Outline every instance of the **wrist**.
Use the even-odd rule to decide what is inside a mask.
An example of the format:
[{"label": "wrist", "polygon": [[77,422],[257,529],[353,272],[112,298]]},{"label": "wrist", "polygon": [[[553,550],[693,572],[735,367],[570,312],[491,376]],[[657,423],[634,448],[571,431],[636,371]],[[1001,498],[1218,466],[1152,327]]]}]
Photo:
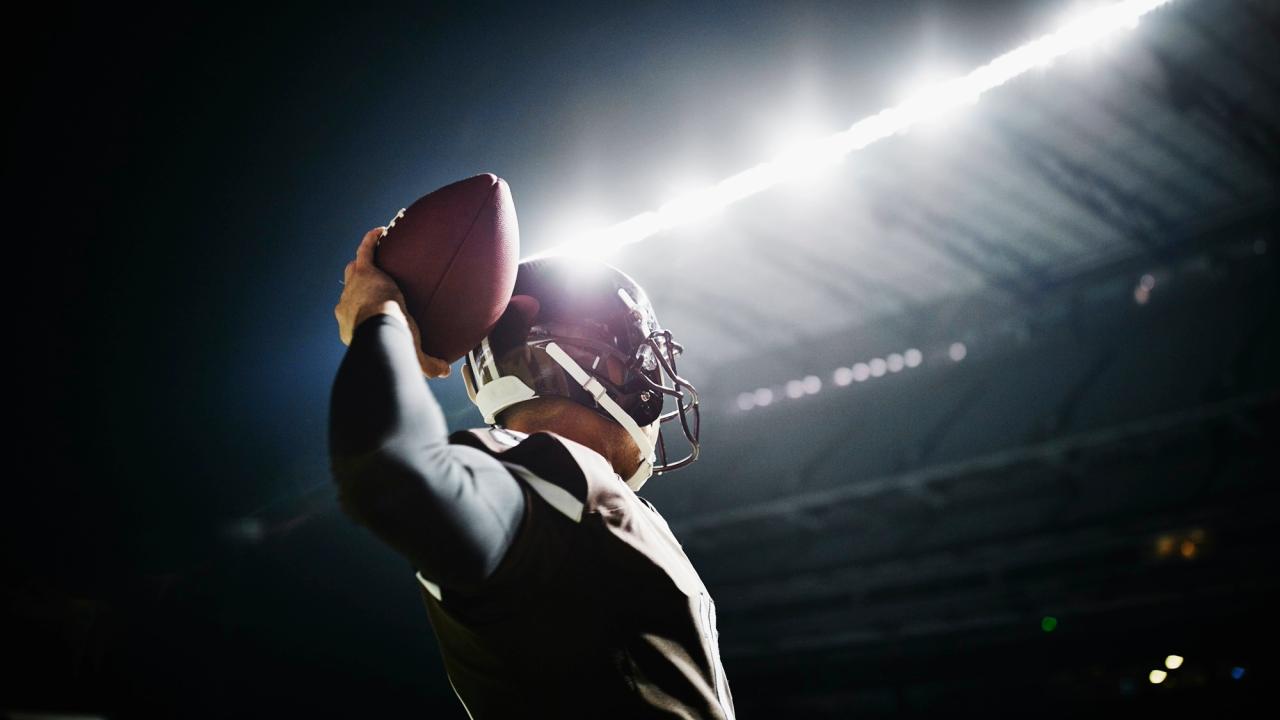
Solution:
[{"label": "wrist", "polygon": [[379,302],[370,304],[363,307],[358,311],[353,324],[353,329],[358,328],[363,321],[375,315],[382,314],[386,314],[398,318],[407,325],[408,323],[403,310],[399,303],[393,300],[386,300]]}]

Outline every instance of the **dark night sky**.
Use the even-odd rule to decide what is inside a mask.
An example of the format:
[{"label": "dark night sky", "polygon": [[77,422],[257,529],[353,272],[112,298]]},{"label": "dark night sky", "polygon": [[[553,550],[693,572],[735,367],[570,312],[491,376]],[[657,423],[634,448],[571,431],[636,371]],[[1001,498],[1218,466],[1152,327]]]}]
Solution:
[{"label": "dark night sky", "polygon": [[[333,316],[342,269],[363,234],[427,191],[478,172],[496,172],[513,187],[526,253],[554,242],[554,229],[583,208],[609,220],[653,208],[680,176],[722,177],[764,158],[780,124],[805,116],[820,129],[836,129],[893,101],[902,81],[929,64],[964,70],[1044,30],[1064,2],[886,2],[725,4],[655,3],[636,8],[432,3],[342,7],[208,6],[147,11],[109,6],[46,6],[43,19],[5,31],[12,118],[5,150],[19,292],[10,294],[15,420],[6,547],[14,597],[57,607],[85,600],[110,618],[106,669],[66,680],[64,651],[46,646],[20,699],[25,706],[108,708],[200,698],[230,707],[257,700],[338,708],[366,690],[417,710],[438,702],[444,716],[462,713],[444,682],[426,618],[402,562],[332,511],[324,438],[329,387],[343,353]],[[228,529],[254,512],[269,520],[260,543],[239,543]],[[466,397],[456,375],[432,386],[447,408],[462,408]]]}]

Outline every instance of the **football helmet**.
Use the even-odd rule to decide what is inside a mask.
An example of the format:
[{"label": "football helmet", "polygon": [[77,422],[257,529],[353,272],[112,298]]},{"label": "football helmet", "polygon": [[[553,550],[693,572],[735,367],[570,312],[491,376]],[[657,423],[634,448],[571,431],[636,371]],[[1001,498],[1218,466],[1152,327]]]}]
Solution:
[{"label": "football helmet", "polygon": [[[468,395],[490,426],[501,426],[500,413],[518,402],[549,395],[566,397],[623,426],[646,457],[626,484],[637,491],[649,477],[687,466],[698,458],[700,421],[696,389],[677,373],[676,360],[684,351],[670,331],[662,328],[643,289],[629,275],[601,261],[553,254],[520,262],[511,301],[492,331],[464,357],[462,372]],[[691,450],[679,460],[669,460],[661,425],[677,419]],[[655,424],[659,427],[653,440],[641,428]],[[670,396],[674,408],[664,413],[664,401]],[[622,382],[614,382],[620,368]]]}]

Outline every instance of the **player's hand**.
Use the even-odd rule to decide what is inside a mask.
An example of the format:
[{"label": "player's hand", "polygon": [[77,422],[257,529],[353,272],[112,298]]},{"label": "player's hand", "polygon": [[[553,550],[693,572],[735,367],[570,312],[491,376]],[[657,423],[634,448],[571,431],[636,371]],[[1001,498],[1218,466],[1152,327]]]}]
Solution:
[{"label": "player's hand", "polygon": [[357,249],[356,256],[344,269],[344,290],[334,309],[339,328],[340,339],[346,345],[350,344],[356,327],[370,316],[381,313],[396,315],[406,322],[412,333],[414,347],[422,372],[430,378],[448,377],[451,372],[450,364],[442,359],[426,355],[421,349],[421,335],[416,323],[407,311],[403,294],[393,279],[377,267],[373,259],[373,249],[386,229],[380,225],[367,232]]}]

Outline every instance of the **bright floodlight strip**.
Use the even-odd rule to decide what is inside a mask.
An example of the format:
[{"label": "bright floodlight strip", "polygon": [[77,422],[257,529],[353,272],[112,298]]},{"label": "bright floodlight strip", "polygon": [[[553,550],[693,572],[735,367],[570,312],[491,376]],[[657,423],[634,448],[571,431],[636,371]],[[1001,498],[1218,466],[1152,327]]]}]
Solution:
[{"label": "bright floodlight strip", "polygon": [[[902,353],[891,353],[884,358],[876,357],[864,362],[859,362],[850,367],[838,367],[832,374],[832,380],[836,386],[844,387],[904,370],[920,366],[923,362],[923,355],[919,349],[911,348]],[[821,379],[814,375],[809,375],[802,379],[793,379],[783,384],[783,393],[789,399],[797,399],[820,392],[824,388]],[[745,411],[767,406],[779,399],[770,386],[752,391],[739,393],[737,400],[738,410]],[[964,344],[957,342],[951,345],[948,352],[951,359],[957,363],[964,358]]]},{"label": "bright floodlight strip", "polygon": [[901,104],[860,120],[843,132],[799,145],[768,162],[762,163],[703,189],[693,191],[659,207],[606,228],[588,228],[572,233],[570,239],[530,258],[558,254],[604,258],[628,244],[638,242],[663,231],[701,219],[737,201],[763,191],[803,173],[840,161],[848,154],[906,130],[916,124],[976,102],[982,94],[1038,67],[1045,67],[1058,57],[1088,46],[1117,31],[1135,28],[1141,17],[1172,0],[1124,0],[1080,16],[1057,31],[1015,49],[961,77],[929,86]]}]

